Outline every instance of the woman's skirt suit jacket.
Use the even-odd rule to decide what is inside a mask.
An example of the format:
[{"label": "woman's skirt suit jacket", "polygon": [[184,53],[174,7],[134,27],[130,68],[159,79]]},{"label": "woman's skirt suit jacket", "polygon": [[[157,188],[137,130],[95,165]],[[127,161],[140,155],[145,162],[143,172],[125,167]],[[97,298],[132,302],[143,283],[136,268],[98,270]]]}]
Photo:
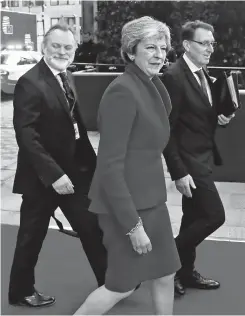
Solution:
[{"label": "woman's skirt suit jacket", "polygon": [[[100,103],[98,114],[98,123],[100,135],[96,169],[89,194],[91,200],[90,211],[98,214],[100,225],[104,233],[103,241],[108,251],[108,266],[105,286],[112,291],[125,292],[132,289],[139,283],[145,280],[158,278],[175,272],[181,267],[173,236],[168,211],[166,205],[166,188],[162,160],[162,153],[168,141],[170,130],[168,118],[171,108],[170,98],[165,87],[157,76],[151,79],[133,63],[126,66],[125,72],[114,80],[105,91]],[[126,234],[134,227],[138,221],[141,216],[146,233],[152,242],[152,251],[144,255],[140,255],[134,251],[130,239]]]}]

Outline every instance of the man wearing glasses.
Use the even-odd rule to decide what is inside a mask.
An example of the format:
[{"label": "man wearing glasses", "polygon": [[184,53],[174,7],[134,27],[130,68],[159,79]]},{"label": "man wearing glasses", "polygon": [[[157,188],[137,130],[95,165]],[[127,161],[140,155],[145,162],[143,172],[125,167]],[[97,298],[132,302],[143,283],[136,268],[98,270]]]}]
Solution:
[{"label": "man wearing glasses", "polygon": [[175,280],[175,292],[180,295],[185,294],[185,287],[204,289],[215,289],[220,287],[220,283],[214,280],[202,277],[195,269],[196,247],[207,237],[220,227],[225,222],[225,214],[223,205],[212,178],[212,164],[220,165],[222,161],[214,140],[214,136],[217,125],[227,125],[232,117],[226,117],[222,115],[217,116],[215,100],[212,82],[205,69],[208,64],[215,45],[213,34],[214,30],[211,25],[200,21],[192,21],[185,24],[182,29],[182,42],[185,52],[179,59],[166,70],[162,79],[170,95],[172,103],[172,111],[170,116],[171,134],[169,142],[164,154],[171,177],[175,182],[177,189],[182,195],[182,207],[183,215],[179,234],[176,238],[176,242],[182,264],[182,268],[177,272]]}]

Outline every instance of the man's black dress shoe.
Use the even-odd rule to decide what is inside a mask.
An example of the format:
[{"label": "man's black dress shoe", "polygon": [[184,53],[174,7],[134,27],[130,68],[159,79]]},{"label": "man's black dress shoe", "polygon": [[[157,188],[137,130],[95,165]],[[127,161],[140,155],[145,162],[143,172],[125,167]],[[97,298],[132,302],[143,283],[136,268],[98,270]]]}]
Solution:
[{"label": "man's black dress shoe", "polygon": [[9,303],[13,305],[22,306],[33,307],[37,308],[38,307],[46,307],[54,304],[55,302],[55,298],[50,296],[46,296],[41,293],[40,293],[35,290],[35,291],[31,296],[27,296],[19,300],[9,300]]},{"label": "man's black dress shoe", "polygon": [[217,281],[210,279],[208,279],[202,276],[196,271],[194,270],[192,274],[191,275],[187,277],[186,275],[184,279],[182,279],[182,284],[183,282],[184,286],[192,288],[205,289],[216,289],[220,287],[220,283]]},{"label": "man's black dress shoe", "polygon": [[181,282],[180,278],[177,276],[175,276],[174,283],[175,295],[180,296],[185,294],[185,288]]}]

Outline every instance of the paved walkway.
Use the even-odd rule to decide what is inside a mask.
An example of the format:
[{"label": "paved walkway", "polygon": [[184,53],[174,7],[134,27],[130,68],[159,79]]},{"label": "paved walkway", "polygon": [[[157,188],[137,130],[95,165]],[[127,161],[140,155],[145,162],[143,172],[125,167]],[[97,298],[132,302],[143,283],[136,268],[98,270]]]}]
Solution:
[{"label": "paved walkway", "polygon": [[[11,193],[16,164],[17,148],[14,132],[12,124],[12,100],[8,100],[3,102],[2,101],[1,110],[1,222],[6,224],[19,225],[19,208],[21,201],[21,196]],[[217,239],[222,239],[238,241],[245,241],[245,183],[230,183],[218,182],[216,184],[219,191],[226,210],[226,223],[214,233],[211,237]],[[168,194],[168,205],[174,234],[177,234],[180,225],[181,213],[181,195],[176,191],[175,186],[166,170],[166,166],[163,159],[163,164],[165,170]],[[89,132],[89,137],[94,148],[97,151],[99,139],[99,134],[95,132]],[[67,226],[69,225],[60,210],[57,210],[57,217]],[[52,219],[51,221],[50,226],[56,226]]]}]

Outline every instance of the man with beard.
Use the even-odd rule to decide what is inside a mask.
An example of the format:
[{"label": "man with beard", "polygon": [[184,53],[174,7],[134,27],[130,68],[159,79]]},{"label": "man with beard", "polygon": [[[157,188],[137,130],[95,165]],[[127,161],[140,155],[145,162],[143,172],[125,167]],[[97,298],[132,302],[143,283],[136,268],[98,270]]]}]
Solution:
[{"label": "man with beard", "polygon": [[49,306],[55,302],[55,298],[41,294],[34,287],[35,282],[34,271],[42,245],[48,229],[50,218],[57,207],[61,209],[73,229],[77,232],[89,261],[97,279],[99,287],[104,284],[106,265],[106,251],[102,243],[102,234],[98,224],[96,215],[87,211],[89,204],[87,195],[95,168],[96,162],[96,155],[88,138],[72,86],[71,75],[66,70],[73,60],[75,52],[77,46],[72,29],[65,24],[57,24],[50,29],[44,37],[42,48],[44,58],[19,79],[16,86],[14,96],[14,117],[13,121],[19,148],[17,167],[13,189],[14,193],[22,194],[22,202],[20,210],[20,224],[10,278],[9,293],[9,300],[10,304],[34,307]]},{"label": "man with beard", "polygon": [[221,199],[215,186],[212,176],[212,161],[217,165],[221,164],[221,158],[215,143],[214,136],[217,125],[227,125],[233,116],[227,117],[223,115],[217,115],[214,89],[212,81],[205,70],[215,46],[213,34],[214,30],[211,25],[200,21],[186,22],[182,30],[182,41],[185,52],[179,59],[166,70],[162,79],[170,95],[172,106],[172,111],[170,115],[171,136],[164,154],[171,177],[175,182],[177,189],[182,195],[182,207],[183,215],[179,234],[176,238],[176,243],[180,256],[182,267],[176,274],[175,283],[175,291],[183,296],[186,287],[190,287],[202,289],[216,289],[220,287],[220,282],[201,276],[195,269],[194,264],[196,256],[196,247],[207,237],[222,225],[225,220],[225,214]]}]

